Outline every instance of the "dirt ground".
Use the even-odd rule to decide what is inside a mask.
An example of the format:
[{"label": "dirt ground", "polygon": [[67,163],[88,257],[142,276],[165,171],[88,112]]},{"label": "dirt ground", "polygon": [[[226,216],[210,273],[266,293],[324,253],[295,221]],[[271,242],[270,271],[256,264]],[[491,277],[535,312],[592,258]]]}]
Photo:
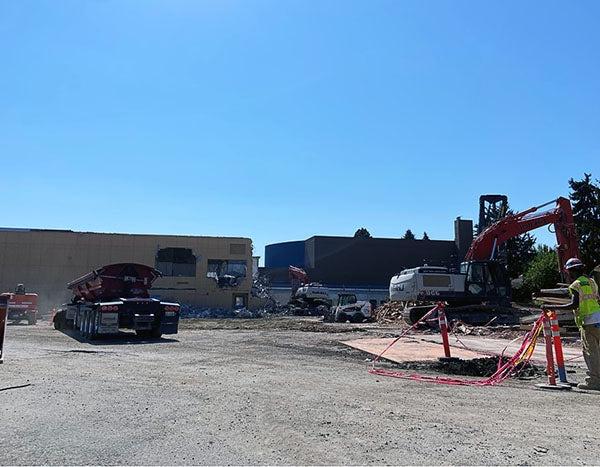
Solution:
[{"label": "dirt ground", "polygon": [[456,387],[378,377],[367,374],[367,355],[338,343],[349,338],[383,335],[376,325],[324,324],[308,319],[281,318],[268,320],[185,320],[178,335],[156,341],[143,341],[130,334],[93,343],[81,342],[42,323],[35,326],[8,326],[6,361],[0,368],[0,464],[493,464],[594,464],[600,459],[600,436],[597,423],[600,394],[539,391],[531,381],[512,380],[499,387]]}]

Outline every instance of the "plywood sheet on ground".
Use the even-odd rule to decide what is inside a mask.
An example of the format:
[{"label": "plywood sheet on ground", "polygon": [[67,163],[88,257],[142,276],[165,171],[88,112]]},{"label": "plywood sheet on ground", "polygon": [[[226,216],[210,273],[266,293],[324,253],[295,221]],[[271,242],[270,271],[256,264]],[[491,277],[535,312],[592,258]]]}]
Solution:
[{"label": "plywood sheet on ground", "polygon": [[[407,337],[401,339],[384,354],[383,358],[397,363],[401,363],[417,361],[434,361],[444,356],[443,345],[432,342],[426,342],[416,338]],[[379,355],[395,338],[365,338],[341,342],[344,344],[353,348],[375,355]],[[452,347],[451,352],[452,356],[464,359],[468,359],[484,357],[485,355],[477,352]]]}]

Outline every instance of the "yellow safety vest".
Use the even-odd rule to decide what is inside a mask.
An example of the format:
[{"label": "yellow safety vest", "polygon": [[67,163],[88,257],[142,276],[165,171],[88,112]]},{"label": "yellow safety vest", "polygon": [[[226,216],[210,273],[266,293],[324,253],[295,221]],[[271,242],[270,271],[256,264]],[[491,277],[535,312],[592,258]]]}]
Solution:
[{"label": "yellow safety vest", "polygon": [[598,286],[594,280],[582,275],[573,282],[569,287],[570,294],[573,295],[573,291],[578,292],[579,298],[579,305],[578,310],[576,310],[575,320],[578,327],[582,327],[584,323],[585,317],[589,316],[597,312],[600,312],[600,306],[598,294]]}]

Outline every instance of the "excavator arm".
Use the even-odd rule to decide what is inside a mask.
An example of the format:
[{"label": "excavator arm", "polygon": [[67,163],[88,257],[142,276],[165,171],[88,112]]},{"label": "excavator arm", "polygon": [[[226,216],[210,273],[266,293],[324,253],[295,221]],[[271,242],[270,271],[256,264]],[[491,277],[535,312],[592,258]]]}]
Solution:
[{"label": "excavator arm", "polygon": [[[465,257],[465,261],[482,261],[493,260],[499,247],[510,239],[543,226],[553,224],[558,246],[558,257],[561,271],[563,271],[564,265],[569,258],[579,257],[578,243],[571,205],[568,199],[560,197],[555,200],[519,213],[508,215],[487,228],[476,237]],[[555,203],[555,208],[545,211],[538,210]]]}]

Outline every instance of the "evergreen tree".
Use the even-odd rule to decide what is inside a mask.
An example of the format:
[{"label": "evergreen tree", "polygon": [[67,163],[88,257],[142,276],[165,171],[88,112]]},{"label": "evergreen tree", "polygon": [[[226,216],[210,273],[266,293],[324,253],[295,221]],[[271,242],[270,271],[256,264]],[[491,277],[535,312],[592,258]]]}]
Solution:
[{"label": "evergreen tree", "polygon": [[422,240],[430,240],[429,236],[428,236],[427,232],[424,232],[423,235]]},{"label": "evergreen tree", "polygon": [[354,237],[355,238],[372,238],[371,234],[370,233],[366,228],[362,227],[355,232]]},{"label": "evergreen tree", "polygon": [[584,178],[580,180],[569,179],[569,183],[571,190],[570,198],[572,202],[577,234],[579,239],[580,254],[580,258],[586,265],[588,270],[600,264],[600,186],[592,182],[591,174],[584,174]]},{"label": "evergreen tree", "polygon": [[408,229],[402,238],[408,240],[415,240],[415,236],[410,229]]}]

